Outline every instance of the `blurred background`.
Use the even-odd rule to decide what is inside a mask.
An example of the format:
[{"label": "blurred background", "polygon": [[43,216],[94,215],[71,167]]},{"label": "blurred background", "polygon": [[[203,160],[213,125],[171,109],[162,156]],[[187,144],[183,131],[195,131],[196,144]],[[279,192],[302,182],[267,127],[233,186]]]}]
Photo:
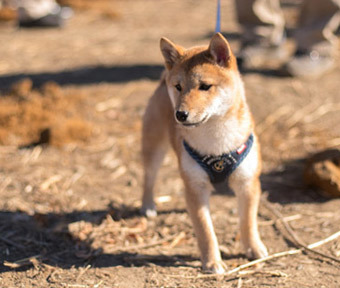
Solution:
[{"label": "blurred background", "polygon": [[[59,0],[59,6],[68,8],[62,21],[48,27],[19,21],[18,1],[2,1],[0,13],[0,211],[0,279],[5,287],[74,287],[149,287],[173,286],[210,287],[218,284],[212,280],[167,277],[168,274],[193,275],[200,273],[198,253],[190,222],[185,211],[182,184],[178,174],[175,156],[171,151],[166,158],[157,183],[158,219],[148,220],[138,216],[142,186],[142,171],[140,153],[141,121],[148,99],[156,88],[163,69],[163,61],[159,48],[159,39],[164,36],[185,47],[208,44],[215,30],[217,1],[203,0],[96,0]],[[255,119],[262,148],[263,160],[262,185],[267,199],[285,215],[298,215],[293,224],[300,237],[309,243],[336,231],[340,219],[338,213],[339,199],[328,199],[306,186],[303,177],[306,159],[317,151],[340,148],[340,133],[339,56],[332,56],[336,65],[328,72],[313,78],[295,77],[282,70],[285,62],[278,58],[267,58],[259,65],[247,66],[242,63],[245,30],[238,21],[235,3],[231,0],[221,0],[221,31],[229,41],[234,52],[239,57],[248,100]],[[280,282],[271,278],[251,278],[246,287],[267,283],[271,287],[309,287],[301,284],[310,281],[313,286],[335,287],[340,280],[337,268],[321,261],[312,262],[306,255],[299,255],[294,262],[289,258],[273,263],[290,276]],[[217,194],[211,199],[212,213],[219,242],[229,250],[225,260],[230,267],[246,262],[237,235],[237,220],[236,201],[232,195]],[[298,26],[302,0],[282,0],[281,5],[284,21],[284,46],[288,59],[296,54],[295,30]],[[274,228],[270,211],[260,208],[260,230],[271,253],[288,249],[291,243]],[[340,243],[336,242],[324,248],[324,252],[339,257]],[[147,243],[163,240],[160,246],[148,247]],[[301,279],[299,285],[293,279]]]}]

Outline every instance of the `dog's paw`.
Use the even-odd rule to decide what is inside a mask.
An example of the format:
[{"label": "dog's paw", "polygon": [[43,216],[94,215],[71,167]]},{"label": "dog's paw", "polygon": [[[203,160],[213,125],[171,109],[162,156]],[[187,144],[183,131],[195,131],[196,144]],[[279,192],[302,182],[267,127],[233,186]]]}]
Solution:
[{"label": "dog's paw", "polygon": [[157,216],[157,212],[155,208],[156,207],[145,207],[143,206],[140,210],[141,214],[147,217],[148,218],[153,218]]},{"label": "dog's paw", "polygon": [[246,250],[246,254],[247,258],[252,260],[257,259],[263,258],[267,256],[268,256],[267,248],[265,246],[260,240],[256,245],[253,245],[247,249]]},{"label": "dog's paw", "polygon": [[204,265],[203,266],[203,270],[205,273],[214,274],[223,274],[225,271],[226,265],[221,261],[217,261],[219,262],[210,262]]}]

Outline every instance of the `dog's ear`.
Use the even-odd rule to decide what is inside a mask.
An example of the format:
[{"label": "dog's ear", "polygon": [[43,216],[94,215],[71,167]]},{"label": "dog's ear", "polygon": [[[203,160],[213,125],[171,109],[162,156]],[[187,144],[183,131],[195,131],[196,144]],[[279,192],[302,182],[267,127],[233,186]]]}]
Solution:
[{"label": "dog's ear", "polygon": [[185,50],[181,47],[176,45],[166,38],[161,38],[160,43],[160,45],[161,51],[165,60],[165,64],[168,70],[171,70],[174,65],[183,54],[183,50]]},{"label": "dog's ear", "polygon": [[227,40],[223,37],[221,33],[216,33],[212,38],[210,42],[210,44],[208,50],[210,54],[213,58],[215,62],[219,65],[223,67],[225,67],[229,66],[229,63],[231,59],[232,53],[230,46]]}]

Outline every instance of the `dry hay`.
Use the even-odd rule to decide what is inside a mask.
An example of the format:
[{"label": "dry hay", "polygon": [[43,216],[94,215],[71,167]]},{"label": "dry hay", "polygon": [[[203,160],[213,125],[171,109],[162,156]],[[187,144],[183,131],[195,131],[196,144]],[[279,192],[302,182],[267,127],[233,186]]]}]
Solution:
[{"label": "dry hay", "polygon": [[85,120],[79,109],[83,102],[83,95],[78,92],[64,91],[56,83],[50,82],[45,83],[40,90],[33,89],[31,79],[25,79],[13,85],[9,93],[0,98],[0,144],[22,146],[40,144],[49,144],[57,146],[61,146],[68,143],[77,142],[84,142],[88,140],[92,133],[92,124]]},{"label": "dry hay", "polygon": [[[119,15],[115,6],[112,0],[98,0],[94,1],[90,0],[57,0],[58,3],[63,6],[69,6],[77,10],[85,10],[90,11],[105,17],[112,19],[116,19]],[[12,21],[17,19],[17,12],[14,8],[9,6],[10,5],[6,5],[0,8],[0,21]]]},{"label": "dry hay", "polygon": [[282,106],[267,116],[265,120],[256,126],[256,130],[262,142],[276,149],[268,149],[262,151],[266,158],[275,159],[278,150],[283,160],[304,157],[306,153],[313,153],[317,150],[336,148],[340,143],[340,139],[332,129],[325,129],[325,127],[315,123],[318,120],[327,115],[340,111],[340,105],[337,103],[325,103],[313,102],[303,108],[297,110],[291,105]]},{"label": "dry hay", "polygon": [[16,10],[15,10],[10,7],[0,7],[0,21],[12,21],[16,19],[17,19],[17,14]]},{"label": "dry hay", "polygon": [[304,179],[307,185],[309,185],[321,189],[320,191],[323,196],[330,198],[340,197],[340,150],[336,149],[331,150],[327,150],[316,154],[309,159],[306,164],[304,175]]},{"label": "dry hay", "polygon": [[65,6],[69,6],[75,9],[82,10],[89,10],[96,13],[107,17],[113,19],[117,18],[119,15],[112,0],[98,0],[94,1],[90,0],[59,0],[57,1],[60,5]]}]

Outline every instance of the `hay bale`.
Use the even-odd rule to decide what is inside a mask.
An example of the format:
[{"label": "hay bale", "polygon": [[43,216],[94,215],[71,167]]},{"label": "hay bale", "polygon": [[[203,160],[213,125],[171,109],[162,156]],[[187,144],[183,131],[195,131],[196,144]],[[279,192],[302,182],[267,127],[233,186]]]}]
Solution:
[{"label": "hay bale", "polygon": [[109,0],[95,0],[97,1],[89,0],[57,0],[58,3],[63,6],[69,6],[77,10],[82,10],[91,11],[99,15],[104,16],[110,19],[116,19],[120,16],[116,8],[115,1]]},{"label": "hay bale", "polygon": [[2,22],[9,21],[13,21],[17,19],[17,14],[16,10],[15,10],[10,7],[9,7],[3,6],[5,7],[0,7],[0,21]]},{"label": "hay bale", "polygon": [[340,197],[340,150],[336,149],[331,150],[327,150],[316,154],[307,160],[304,172],[304,180],[307,185],[316,188],[324,196],[328,198],[336,198]]},{"label": "hay bale", "polygon": [[47,144],[57,146],[61,146],[72,143],[84,143],[88,141],[92,135],[93,129],[93,124],[87,120],[87,114],[85,96],[87,95],[76,89],[64,89],[54,82],[47,82],[39,89],[34,89],[32,79],[23,79],[13,84],[8,95],[3,95],[0,99],[0,145],[14,145],[27,148],[42,144]]}]

